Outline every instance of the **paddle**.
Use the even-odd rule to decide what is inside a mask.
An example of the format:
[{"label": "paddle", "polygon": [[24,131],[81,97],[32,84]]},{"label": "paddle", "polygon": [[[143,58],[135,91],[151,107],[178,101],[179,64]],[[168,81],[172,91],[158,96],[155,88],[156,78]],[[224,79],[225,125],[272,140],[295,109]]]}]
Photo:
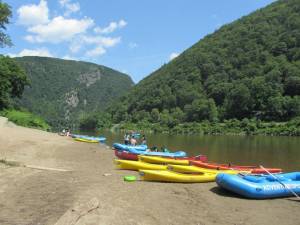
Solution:
[{"label": "paddle", "polygon": [[292,189],[291,189],[278,179],[278,177],[277,177],[273,174],[271,173],[261,165],[260,166],[261,170],[262,169],[275,179],[279,183],[290,192],[299,200],[300,200],[299,194],[298,196]]}]

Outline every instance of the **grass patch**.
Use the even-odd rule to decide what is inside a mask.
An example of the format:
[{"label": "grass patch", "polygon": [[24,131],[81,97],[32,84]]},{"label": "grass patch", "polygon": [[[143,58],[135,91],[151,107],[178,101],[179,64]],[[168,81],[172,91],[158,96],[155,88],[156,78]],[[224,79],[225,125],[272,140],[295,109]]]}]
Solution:
[{"label": "grass patch", "polygon": [[7,110],[1,113],[1,114],[6,117],[8,118],[8,120],[20,126],[21,126],[40,129],[49,131],[50,129],[50,127],[42,118],[35,115],[29,112],[13,110]]}]

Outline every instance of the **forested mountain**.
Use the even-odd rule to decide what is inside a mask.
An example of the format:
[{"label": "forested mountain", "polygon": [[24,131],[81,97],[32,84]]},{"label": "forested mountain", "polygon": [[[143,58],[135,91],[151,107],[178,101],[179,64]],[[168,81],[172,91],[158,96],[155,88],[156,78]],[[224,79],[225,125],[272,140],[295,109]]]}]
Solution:
[{"label": "forested mountain", "polygon": [[128,91],[133,85],[131,78],[127,75],[106,67],[90,63],[76,61],[42,57],[23,57],[15,59],[19,65],[24,68],[32,86],[25,88],[22,98],[17,104],[42,117],[51,125],[55,127],[68,126],[72,126],[78,124],[78,119],[94,111],[101,111],[112,101],[119,97]]},{"label": "forested mountain", "polygon": [[231,119],[256,118],[267,121],[286,121],[300,115],[300,0],[280,0],[232,23],[224,26],[212,34],[207,36],[173,60],[156,71],[136,85],[129,93],[108,109],[115,123],[125,121],[129,122],[148,121],[154,123],[166,124],[170,127],[183,122],[220,121]]}]

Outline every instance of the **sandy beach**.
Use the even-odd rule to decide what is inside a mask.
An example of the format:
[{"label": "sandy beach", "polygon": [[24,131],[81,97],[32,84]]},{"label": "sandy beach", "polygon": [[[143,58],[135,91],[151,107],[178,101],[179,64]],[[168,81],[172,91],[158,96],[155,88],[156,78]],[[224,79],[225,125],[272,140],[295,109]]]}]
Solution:
[{"label": "sandy beach", "polygon": [[112,149],[105,145],[81,143],[75,141],[70,138],[38,130],[20,127],[8,122],[2,117],[0,121],[0,159],[4,159],[10,162],[18,162],[11,165],[0,163],[0,225],[55,225],[64,219],[67,213],[76,214],[75,208],[93,199],[97,199],[98,203],[97,207],[87,211],[76,218],[71,224],[82,225],[107,224],[193,224],[197,225],[224,224],[250,225],[277,224],[293,225],[300,224],[299,214],[300,210],[300,203],[293,198],[266,200],[248,200],[219,189],[215,183],[193,184],[180,184],[147,182],[139,181],[128,183],[123,181],[123,175],[137,174],[136,172],[116,170],[113,163],[114,155]]}]

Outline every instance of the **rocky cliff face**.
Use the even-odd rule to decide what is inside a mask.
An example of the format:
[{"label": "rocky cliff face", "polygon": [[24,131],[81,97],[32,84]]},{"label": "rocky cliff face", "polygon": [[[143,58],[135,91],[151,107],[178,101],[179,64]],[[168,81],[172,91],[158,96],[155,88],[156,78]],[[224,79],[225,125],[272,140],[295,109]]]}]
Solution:
[{"label": "rocky cliff face", "polygon": [[97,82],[99,80],[100,80],[102,75],[100,70],[99,69],[95,67],[96,68],[93,68],[91,72],[89,72],[79,75],[78,79],[76,80],[78,80],[80,84],[85,84],[87,88],[88,87],[93,84]]},{"label": "rocky cliff face", "polygon": [[106,67],[90,63],[42,57],[24,57],[16,59],[25,70],[31,81],[31,86],[26,88],[23,96],[21,100],[16,103],[22,107],[26,108],[30,111],[45,118],[48,123],[54,127],[58,127],[70,124],[76,124],[80,115],[97,110],[102,110],[113,101],[127,92],[133,85],[131,78],[127,75]]}]

